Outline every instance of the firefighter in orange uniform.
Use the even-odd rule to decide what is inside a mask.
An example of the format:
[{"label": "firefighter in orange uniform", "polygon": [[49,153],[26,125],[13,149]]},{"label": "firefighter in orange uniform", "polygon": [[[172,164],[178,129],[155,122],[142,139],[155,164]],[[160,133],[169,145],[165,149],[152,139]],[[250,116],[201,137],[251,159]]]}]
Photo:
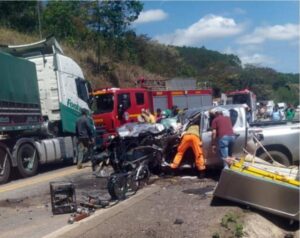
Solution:
[{"label": "firefighter in orange uniform", "polygon": [[195,162],[197,169],[202,173],[205,169],[205,161],[203,155],[202,147],[202,143],[200,139],[199,129],[199,125],[198,125],[194,123],[193,124],[189,126],[187,130],[183,132],[180,144],[177,149],[177,153],[173,161],[170,165],[170,167],[174,169],[178,168],[183,156],[187,149],[191,147],[193,151],[195,158]]}]

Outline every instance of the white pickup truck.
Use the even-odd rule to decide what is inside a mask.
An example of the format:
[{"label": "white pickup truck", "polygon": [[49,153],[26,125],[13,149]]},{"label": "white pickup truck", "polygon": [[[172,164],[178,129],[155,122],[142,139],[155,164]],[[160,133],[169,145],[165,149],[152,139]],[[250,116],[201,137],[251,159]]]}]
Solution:
[{"label": "white pickup truck", "polygon": [[203,149],[207,162],[207,166],[212,166],[221,164],[218,154],[212,151],[211,142],[212,132],[211,128],[212,116],[209,112],[213,109],[217,108],[223,112],[223,114],[229,116],[232,122],[234,131],[237,136],[233,150],[233,155],[237,157],[242,155],[244,153],[243,148],[252,153],[256,152],[256,156],[267,159],[268,155],[262,147],[256,148],[253,139],[253,134],[259,134],[262,138],[261,143],[272,157],[276,161],[286,165],[299,164],[299,144],[300,126],[299,121],[293,122],[288,122],[284,121],[275,123],[276,122],[264,122],[248,124],[246,119],[245,110],[243,105],[225,105],[223,106],[211,106],[194,109],[190,109],[185,112],[184,120],[189,120],[193,118],[199,117],[200,129],[200,133],[203,144]]}]

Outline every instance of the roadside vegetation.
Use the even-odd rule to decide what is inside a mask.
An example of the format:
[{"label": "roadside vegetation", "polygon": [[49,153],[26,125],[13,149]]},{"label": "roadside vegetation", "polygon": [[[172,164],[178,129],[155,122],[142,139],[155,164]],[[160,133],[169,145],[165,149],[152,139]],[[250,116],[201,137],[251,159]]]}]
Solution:
[{"label": "roadside vegetation", "polygon": [[57,1],[39,2],[35,1],[13,2],[2,1],[0,5],[0,44],[22,44],[32,42],[53,34],[63,46],[64,52],[74,58],[82,67],[87,78],[91,81],[95,88],[112,86],[121,87],[134,86],[137,78],[142,76],[147,79],[169,79],[175,77],[192,77],[196,78],[200,87],[209,86],[214,89],[214,96],[219,97],[222,92],[247,88],[255,92],[258,100],[265,100],[272,99],[276,102],[282,102],[291,103],[295,105],[299,105],[299,74],[291,74],[281,73],[269,68],[250,65],[243,65],[237,55],[219,53],[205,48],[167,46],[158,43],[146,35],[137,35],[131,25],[143,9],[143,4],[138,1]]},{"label": "roadside vegetation", "polygon": [[212,235],[212,238],[230,237],[239,238],[244,237],[245,234],[244,229],[242,218],[241,216],[233,212],[229,212],[225,214],[221,220],[220,224],[221,226],[220,231],[216,232]]}]

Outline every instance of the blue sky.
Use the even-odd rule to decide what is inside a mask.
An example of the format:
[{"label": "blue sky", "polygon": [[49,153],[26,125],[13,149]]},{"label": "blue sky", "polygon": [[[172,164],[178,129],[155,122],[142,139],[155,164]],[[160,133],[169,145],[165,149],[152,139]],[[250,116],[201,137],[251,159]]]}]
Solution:
[{"label": "blue sky", "polygon": [[254,65],[271,67],[280,72],[290,73],[299,73],[299,44],[300,38],[299,15],[299,1],[143,1],[144,5],[144,9],[132,27],[139,34],[145,34],[163,44],[170,45],[201,47],[204,46],[208,49],[216,50],[223,53],[235,54],[239,56],[243,64],[249,63]]}]

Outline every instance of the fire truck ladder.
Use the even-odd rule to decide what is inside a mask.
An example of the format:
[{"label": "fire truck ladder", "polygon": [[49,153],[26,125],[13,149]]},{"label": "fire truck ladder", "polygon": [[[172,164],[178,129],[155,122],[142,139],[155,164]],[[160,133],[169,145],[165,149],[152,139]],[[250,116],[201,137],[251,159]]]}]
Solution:
[{"label": "fire truck ladder", "polygon": [[140,79],[138,79],[136,85],[137,83],[137,86],[148,89],[149,90],[155,91],[159,91],[166,90],[166,84],[165,80],[159,79],[161,80],[154,80],[156,79],[149,80],[142,78]]}]

